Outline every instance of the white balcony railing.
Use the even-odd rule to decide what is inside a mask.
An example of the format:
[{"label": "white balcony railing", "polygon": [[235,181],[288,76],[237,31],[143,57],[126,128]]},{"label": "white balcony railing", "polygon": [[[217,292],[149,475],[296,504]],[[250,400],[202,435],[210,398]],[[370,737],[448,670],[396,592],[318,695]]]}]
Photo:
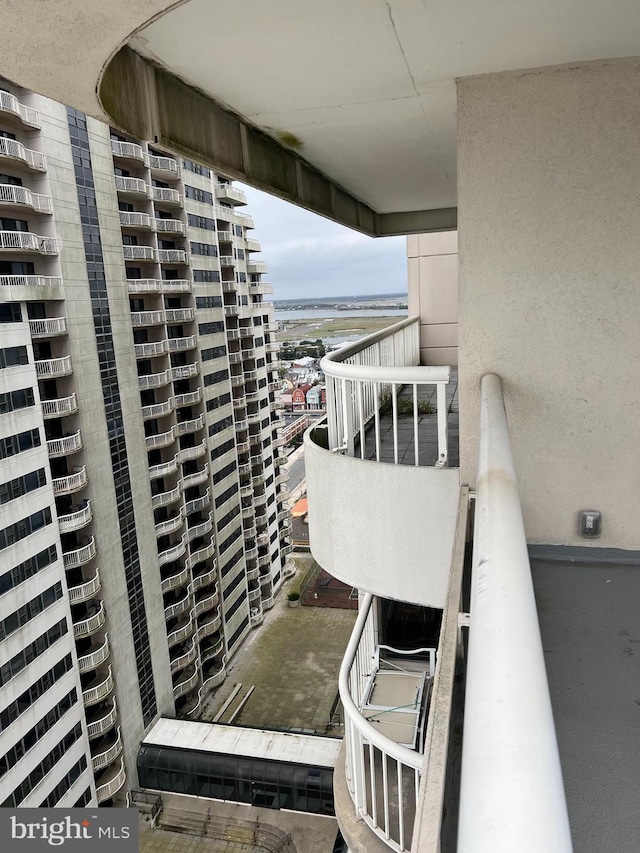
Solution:
[{"label": "white balcony railing", "polygon": [[180,308],[178,309],[166,309],[165,314],[167,323],[191,322],[194,318],[194,308]]},{"label": "white balcony railing", "polygon": [[169,399],[160,403],[152,404],[151,405],[142,407],[142,415],[144,420],[166,416],[174,410],[175,406],[175,402],[173,398],[169,398]]},{"label": "white balcony railing", "polygon": [[179,175],[179,166],[177,162],[174,158],[149,154],[148,159],[149,169],[172,173],[174,175]]},{"label": "white balcony railing", "polygon": [[107,779],[103,784],[97,785],[96,790],[96,795],[98,804],[110,799],[122,788],[126,781],[126,773],[123,759],[120,759],[120,764],[117,770],[106,774],[105,775]]},{"label": "white balcony railing", "polygon": [[31,192],[27,187],[13,185],[0,184],[0,204],[14,204],[28,207],[39,213],[51,214],[52,210],[51,201],[48,196]]},{"label": "white balcony railing", "polygon": [[72,373],[72,364],[70,356],[64,356],[59,358],[39,360],[35,361],[36,373],[38,377],[58,377],[68,375]]},{"label": "white balcony railing", "polygon": [[99,569],[96,568],[94,576],[89,580],[81,584],[69,588],[69,600],[71,604],[79,603],[87,600],[93,597],[101,588]]},{"label": "white balcony railing", "polygon": [[97,753],[92,756],[92,768],[94,773],[106,767],[110,764],[122,753],[123,747],[120,728],[118,726],[115,742],[102,752]]},{"label": "white balcony railing", "polygon": [[62,283],[62,278],[55,276],[25,275],[0,275],[0,286],[17,287],[60,287]]},{"label": "white balcony railing", "polygon": [[50,458],[58,457],[75,453],[82,449],[83,445],[80,429],[76,433],[59,438],[52,439],[47,441],[48,454]]},{"label": "white balcony railing", "polygon": [[174,263],[187,264],[189,260],[186,251],[177,249],[158,249],[158,261],[161,263]]},{"label": "white balcony railing", "polygon": [[71,532],[80,529],[88,524],[92,519],[91,503],[88,499],[84,506],[80,509],[67,514],[58,516],[58,520],[59,528],[61,533]]},{"label": "white balcony railing", "polygon": [[16,231],[0,231],[0,249],[9,251],[37,253],[45,255],[58,255],[58,250],[56,238],[41,236],[30,232]]},{"label": "white balcony railing", "polygon": [[[446,387],[450,377],[450,369],[446,367],[419,367],[419,320],[415,316],[365,338],[323,358],[321,365],[326,377],[328,438],[330,449],[346,452],[350,456],[359,455],[363,460],[369,455],[367,445],[374,447],[376,462],[381,460],[381,409],[389,408],[392,421],[394,462],[398,465],[400,448],[398,430],[402,406],[406,405],[410,411],[413,428],[414,463],[420,465],[420,432],[421,408],[427,414],[431,409],[420,401],[419,390],[425,386],[435,385],[437,398],[438,456],[436,467],[446,467],[448,459]],[[408,399],[400,401],[399,392],[402,387],[412,389]],[[373,431],[366,429],[373,424]]]},{"label": "white balcony railing", "polygon": [[[83,690],[83,700],[85,707],[95,704],[108,696],[113,688],[113,679],[111,666],[109,666],[106,675],[98,683]],[[96,680],[101,677],[99,675]]]},{"label": "white balcony railing", "polygon": [[500,378],[493,373],[483,377],[481,388],[481,420],[472,570],[470,641],[467,668],[458,849],[464,853],[515,850],[524,853],[543,851],[571,852],[572,848],[562,776],[529,561]]},{"label": "white balcony railing", "polygon": [[4,90],[0,90],[0,111],[7,112],[19,117],[23,122],[31,127],[41,128],[40,117],[38,111],[21,103],[13,94]]},{"label": "white balcony railing", "polygon": [[169,348],[167,339],[163,339],[159,341],[135,344],[134,349],[136,358],[144,358],[155,357],[167,353]]},{"label": "white balcony railing", "polygon": [[219,183],[216,187],[216,198],[230,202],[234,204],[246,205],[247,201],[245,193],[240,189],[229,183]]},{"label": "white balcony railing", "polygon": [[[339,690],[345,716],[345,767],[346,783],[354,805],[356,819],[361,819],[394,851],[411,850],[411,837],[416,809],[423,758],[419,749],[421,742],[421,709],[417,701],[414,708],[376,707],[372,687],[377,658],[374,598],[368,594],[362,600],[359,614],[344,657],[339,676]],[[398,698],[397,706],[404,705],[407,699]],[[429,664],[432,676],[434,664],[432,660]]]},{"label": "white balcony railing", "polygon": [[153,200],[167,203],[180,204],[181,202],[181,195],[177,190],[152,186],[151,189],[151,196]]},{"label": "white balcony railing", "polygon": [[52,481],[54,491],[54,495],[60,495],[69,494],[78,491],[86,486],[88,481],[86,470],[86,466],[84,466],[72,474],[57,478]]},{"label": "white balcony railing", "polygon": [[196,338],[193,334],[185,337],[168,339],[168,348],[169,352],[175,352],[184,351],[195,348],[196,344]]},{"label": "white balcony railing", "polygon": [[198,362],[186,365],[170,368],[171,376],[174,381],[184,379],[191,378],[198,375],[199,371],[199,367]]},{"label": "white balcony railing", "polygon": [[139,387],[141,390],[145,390],[157,388],[170,384],[172,376],[171,369],[169,368],[154,374],[142,375],[138,377]]},{"label": "white balcony railing", "polygon": [[153,222],[152,217],[148,214],[140,212],[119,211],[120,224],[124,227],[141,228],[151,230],[153,226]]},{"label": "white balcony railing", "polygon": [[37,151],[27,148],[21,143],[16,140],[5,138],[0,138],[0,157],[6,157],[22,161],[31,169],[39,171],[46,171],[46,159],[44,155]]},{"label": "white balcony railing", "polygon": [[[105,623],[105,616],[104,603],[100,601],[98,611],[85,619],[79,620],[73,623],[73,631],[75,639],[89,636],[99,630]],[[99,698],[103,698],[101,695]]]},{"label": "white balcony railing", "polygon": [[130,193],[140,195],[149,196],[149,187],[144,180],[136,178],[116,176],[115,179],[116,190],[122,193]]},{"label": "white balcony railing", "polygon": [[97,550],[95,541],[95,537],[92,536],[87,543],[79,548],[73,550],[67,551],[63,553],[63,560],[65,569],[77,567],[81,566],[90,561],[96,556]]},{"label": "white balcony railing", "polygon": [[182,279],[178,280],[142,279],[129,279],[127,283],[129,293],[137,294],[140,293],[172,293],[179,292],[186,293],[191,291],[191,281]]},{"label": "white balcony railing", "polygon": [[145,152],[139,144],[123,141],[111,140],[111,146],[113,155],[130,159],[134,159],[145,163]]},{"label": "white balcony railing", "polygon": [[202,442],[194,447],[184,448],[179,451],[176,455],[177,462],[181,464],[186,461],[199,458],[207,452],[206,441],[204,438]]},{"label": "white balcony railing", "polygon": [[110,654],[110,649],[108,637],[108,633],[105,633],[102,645],[92,652],[90,652],[78,658],[78,664],[80,672],[83,673],[96,668],[107,660]]},{"label": "white balcony railing", "polygon": [[116,697],[114,696],[112,701],[112,705],[108,712],[99,719],[88,722],[87,728],[88,736],[91,739],[99,736],[110,730],[114,725],[117,719],[117,710]]},{"label": "white balcony railing", "polygon": [[123,255],[125,260],[137,260],[154,261],[157,259],[156,250],[152,247],[136,245],[123,245]]},{"label": "white balcony railing", "polygon": [[29,325],[31,336],[38,338],[51,337],[66,334],[66,319],[63,317],[57,317],[53,318],[49,318],[29,320]]},{"label": "white balcony railing", "polygon": [[171,219],[157,218],[154,220],[156,232],[165,233],[175,233],[184,234],[185,228],[184,224],[181,220]]}]

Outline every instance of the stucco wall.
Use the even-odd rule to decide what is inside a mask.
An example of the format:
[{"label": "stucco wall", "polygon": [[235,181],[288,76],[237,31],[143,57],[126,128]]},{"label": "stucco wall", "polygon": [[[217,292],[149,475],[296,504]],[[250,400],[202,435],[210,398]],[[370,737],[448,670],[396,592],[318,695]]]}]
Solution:
[{"label": "stucco wall", "polygon": [[[640,481],[638,416],[640,411],[640,299],[639,187],[640,60],[623,60],[463,79],[458,83],[459,169],[461,432],[460,439],[462,481],[474,483],[477,457],[479,378],[489,370],[502,376],[528,541],[639,548],[638,500]],[[585,541],[577,535],[577,513],[582,508],[597,508],[604,514],[602,539]]]},{"label": "stucco wall", "polygon": [[410,316],[416,314],[420,316],[420,363],[426,365],[458,365],[458,236],[456,231],[412,235],[407,238],[408,273],[408,312]]}]

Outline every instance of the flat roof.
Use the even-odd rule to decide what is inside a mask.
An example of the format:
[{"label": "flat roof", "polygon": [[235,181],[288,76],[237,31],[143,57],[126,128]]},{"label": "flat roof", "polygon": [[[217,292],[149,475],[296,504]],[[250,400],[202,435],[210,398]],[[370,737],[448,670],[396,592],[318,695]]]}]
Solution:
[{"label": "flat roof", "polygon": [[144,738],[141,745],[154,745],[271,760],[313,766],[334,768],[341,744],[339,739],[294,733],[273,731],[183,720],[161,718]]}]

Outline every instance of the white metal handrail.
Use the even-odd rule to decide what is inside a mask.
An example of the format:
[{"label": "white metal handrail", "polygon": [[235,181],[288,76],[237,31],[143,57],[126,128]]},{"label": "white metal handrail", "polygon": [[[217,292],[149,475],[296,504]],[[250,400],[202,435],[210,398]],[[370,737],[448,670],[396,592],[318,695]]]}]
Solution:
[{"label": "white metal handrail", "polygon": [[150,229],[152,228],[152,219],[150,215],[142,212],[128,211],[119,211],[119,217],[121,226],[128,227],[142,227]]},{"label": "white metal handrail", "polygon": [[146,260],[153,261],[157,259],[156,250],[152,247],[137,245],[123,245],[123,255],[125,260]]},{"label": "white metal handrail", "polygon": [[21,287],[25,286],[30,287],[61,286],[62,282],[61,277],[55,276],[25,275],[6,275],[0,276],[0,286]]},{"label": "white metal handrail", "polygon": [[357,702],[361,701],[375,665],[376,655],[376,639],[374,625],[373,596],[367,593],[362,600],[359,613],[341,665],[339,677],[339,691],[345,714],[346,780],[355,807],[357,820],[361,818],[394,851],[407,851],[407,837],[412,828],[411,824],[417,802],[422,762],[421,754],[393,741],[385,736],[361,714]]},{"label": "white metal handrail", "polygon": [[149,195],[149,187],[143,179],[129,177],[115,176],[115,183],[117,191],[124,192],[133,192],[142,194],[148,197]]},{"label": "white metal handrail", "polygon": [[46,171],[46,160],[44,155],[37,151],[27,148],[21,143],[15,140],[7,138],[0,138],[0,156],[4,156],[22,160],[24,162],[33,169],[40,171]]},{"label": "white metal handrail", "polygon": [[458,850],[462,853],[537,853],[541,851],[570,852],[572,848],[564,790],[524,528],[511,448],[500,377],[492,373],[482,378],[480,439],[473,555],[469,653],[467,669]]},{"label": "white metal handrail", "polygon": [[48,255],[58,253],[57,242],[55,238],[40,236],[32,232],[16,231],[0,231],[0,248],[10,250],[35,252]]},{"label": "white metal handrail", "polygon": [[154,200],[159,201],[177,203],[181,203],[181,195],[177,190],[152,186],[151,189],[151,195]]},{"label": "white metal handrail", "polygon": [[179,166],[176,160],[170,157],[160,156],[149,154],[148,157],[149,168],[164,171],[168,171],[179,175]]},{"label": "white metal handrail", "polygon": [[139,144],[125,141],[115,140],[111,140],[112,153],[116,156],[131,158],[143,161],[145,161],[145,152]]},{"label": "white metal handrail", "polygon": [[185,229],[184,223],[179,220],[173,219],[155,218],[155,227],[158,232],[165,233],[178,233],[183,234]]},{"label": "white metal handrail", "polygon": [[34,193],[29,189],[23,186],[0,184],[0,202],[23,205],[32,208],[34,211],[44,213],[51,213],[52,209],[50,196]]},{"label": "white metal handrail", "polygon": [[188,263],[188,256],[186,251],[178,249],[163,249],[161,248],[157,250],[158,252],[158,261],[161,263],[177,263],[184,264]]},{"label": "white metal handrail", "polygon": [[21,118],[25,123],[40,129],[40,119],[38,111],[21,103],[13,94],[5,90],[0,90],[0,109],[4,111],[10,112]]},{"label": "white metal handrail", "polygon": [[436,385],[438,440],[438,456],[436,467],[446,467],[448,456],[446,389],[450,376],[450,367],[419,367],[419,318],[413,316],[324,357],[320,365],[326,377],[327,421],[330,448],[355,456],[358,444],[361,459],[367,458],[367,428],[373,421],[373,435],[368,439],[375,444],[375,460],[381,461],[381,405],[390,404],[393,429],[394,461],[398,465],[399,457],[398,429],[400,413],[399,392],[404,385],[411,388],[410,406],[413,425],[414,465],[420,465],[419,430],[420,419],[418,390],[422,386]]}]

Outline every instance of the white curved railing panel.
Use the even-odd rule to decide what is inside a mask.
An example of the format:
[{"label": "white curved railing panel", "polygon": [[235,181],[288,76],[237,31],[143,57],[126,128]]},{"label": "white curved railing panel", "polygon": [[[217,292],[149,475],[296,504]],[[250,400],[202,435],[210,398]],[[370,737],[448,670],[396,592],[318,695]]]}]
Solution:
[{"label": "white curved railing panel", "polygon": [[495,373],[482,378],[480,439],[473,555],[469,647],[467,670],[458,850],[462,853],[538,853],[542,851],[570,853],[572,846],[563,783],[524,529],[500,379]]}]

